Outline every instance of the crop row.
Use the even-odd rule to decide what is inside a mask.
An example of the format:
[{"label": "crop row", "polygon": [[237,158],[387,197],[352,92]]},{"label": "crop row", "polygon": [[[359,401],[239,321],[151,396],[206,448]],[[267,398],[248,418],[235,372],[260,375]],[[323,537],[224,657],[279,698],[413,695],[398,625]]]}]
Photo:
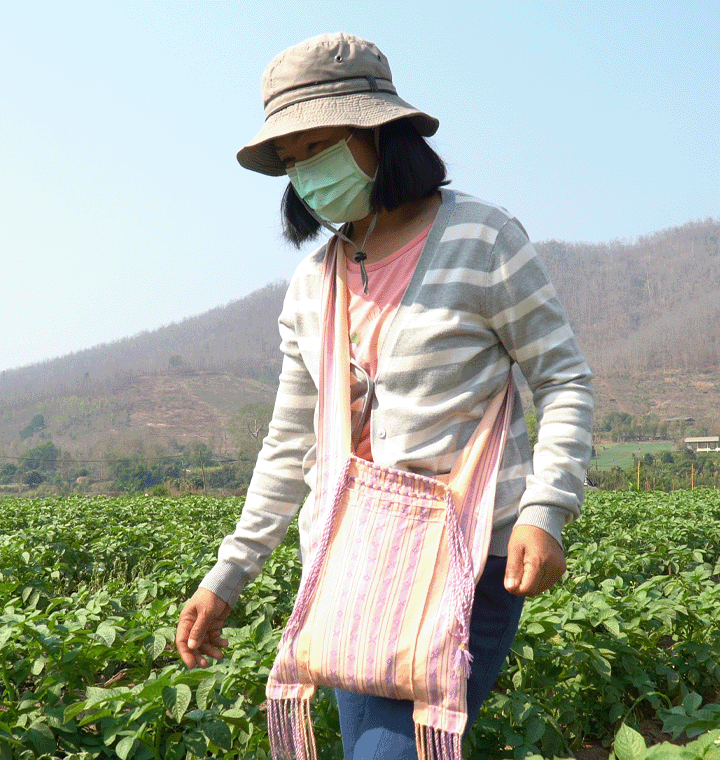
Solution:
[{"label": "crop row", "polygon": [[[122,758],[266,758],[269,752],[264,717],[264,683],[299,580],[295,528],[239,602],[225,632],[230,642],[226,659],[205,670],[186,671],[171,646],[179,607],[212,564],[220,538],[232,529],[243,500],[189,496],[177,499],[147,497],[0,500],[0,701],[0,760]],[[711,729],[720,728],[720,501],[713,490],[669,494],[591,493],[583,519],[565,531],[570,570],[563,584],[526,604],[521,626],[509,658],[467,744],[469,757],[568,756],[588,740],[616,743],[617,760],[642,760],[646,747],[633,728],[651,719],[675,737],[702,738],[666,757],[720,757]],[[322,689],[313,710],[321,756],[328,759],[342,757],[332,693]]]}]

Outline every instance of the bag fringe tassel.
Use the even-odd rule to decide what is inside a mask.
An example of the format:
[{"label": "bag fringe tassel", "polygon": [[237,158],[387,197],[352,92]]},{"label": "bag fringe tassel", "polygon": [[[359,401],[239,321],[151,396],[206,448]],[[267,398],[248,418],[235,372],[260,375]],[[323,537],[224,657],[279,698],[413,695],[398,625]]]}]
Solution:
[{"label": "bag fringe tassel", "polygon": [[452,733],[428,726],[415,724],[416,747],[419,760],[462,760],[462,735]]},{"label": "bag fringe tassel", "polygon": [[317,750],[311,715],[309,699],[269,699],[267,715],[269,737],[272,757],[276,760],[318,760]]},{"label": "bag fringe tassel", "polygon": [[[310,699],[270,699],[268,703],[267,715],[271,752],[273,760],[318,760],[317,750],[310,709]],[[418,760],[462,760],[462,735],[415,723],[415,735]]]}]

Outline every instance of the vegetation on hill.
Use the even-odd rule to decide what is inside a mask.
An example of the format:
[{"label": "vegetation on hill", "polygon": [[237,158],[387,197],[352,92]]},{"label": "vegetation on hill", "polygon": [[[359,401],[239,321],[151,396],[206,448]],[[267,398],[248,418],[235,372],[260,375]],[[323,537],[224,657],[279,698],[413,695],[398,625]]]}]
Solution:
[{"label": "vegetation on hill", "polygon": [[537,246],[564,304],[582,346],[596,371],[604,375],[620,372],[631,373],[716,370],[720,364],[720,301],[717,296],[720,279],[720,220],[707,219],[645,236],[632,243],[591,244],[548,241]]},{"label": "vegetation on hill", "polygon": [[37,364],[0,373],[0,413],[15,402],[32,400],[40,402],[59,397],[75,396],[95,398],[109,397],[138,376],[157,374],[229,373],[237,377],[249,378],[275,385],[280,367],[277,321],[287,285],[281,282],[270,284],[240,300],[162,328]]},{"label": "vegetation on hill", "polygon": [[[266,416],[273,401],[280,365],[277,323],[286,284],[273,283],[245,298],[177,324],[36,365],[0,373],[0,481],[22,482],[28,473],[22,458],[38,445],[49,440],[60,452],[58,466],[65,483],[84,476],[97,481],[117,480],[118,462],[135,474],[118,478],[123,487],[157,485],[157,480],[184,479],[186,453],[194,446],[206,446],[220,472],[211,475],[228,487],[243,487],[260,434],[255,419],[241,419],[248,404],[251,418]],[[706,220],[667,230],[634,241],[597,245],[548,241],[537,244],[595,376],[598,438],[618,441],[666,439],[678,444],[686,434],[720,434],[720,383],[716,382],[720,356],[720,301],[716,298],[720,275],[720,220]],[[526,410],[532,409],[527,388],[522,393]],[[53,479],[38,469],[44,484]]]}]

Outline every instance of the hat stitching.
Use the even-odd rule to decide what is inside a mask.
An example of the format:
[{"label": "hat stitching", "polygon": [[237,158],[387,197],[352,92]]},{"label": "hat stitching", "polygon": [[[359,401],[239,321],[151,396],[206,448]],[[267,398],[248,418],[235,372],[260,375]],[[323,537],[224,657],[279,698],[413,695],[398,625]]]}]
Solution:
[{"label": "hat stitching", "polygon": [[[299,98],[291,103],[279,107],[276,111],[272,111],[267,114],[268,117],[287,107],[297,102],[303,102],[307,100],[329,97],[337,98],[346,95],[373,92],[384,92],[389,94],[396,95],[397,91],[391,80],[385,79],[379,81],[388,83],[389,86],[379,87],[377,83],[377,79],[368,75],[368,76],[358,76],[339,78],[331,80],[320,80],[293,87],[289,87],[272,95],[265,103],[266,111],[270,103],[278,97],[285,94],[324,84],[335,84],[341,82],[346,82],[354,80],[358,80],[359,89],[348,90],[332,95],[325,93],[314,96],[309,96],[305,98]],[[360,85],[365,84],[364,88]]]},{"label": "hat stitching", "polygon": [[[301,103],[310,102],[314,100],[323,100],[329,97],[326,95],[320,95],[316,96],[308,96],[308,97],[295,100],[291,103],[281,106],[267,116],[266,120],[280,113],[284,110]],[[369,90],[365,91],[360,91],[343,93],[343,97],[345,95],[366,94],[370,92]],[[377,91],[392,95],[395,95],[395,93],[387,90]],[[334,96],[331,100],[338,101],[340,96]],[[393,116],[389,120],[394,120],[401,117]],[[410,118],[414,118],[414,114],[410,114]]]}]

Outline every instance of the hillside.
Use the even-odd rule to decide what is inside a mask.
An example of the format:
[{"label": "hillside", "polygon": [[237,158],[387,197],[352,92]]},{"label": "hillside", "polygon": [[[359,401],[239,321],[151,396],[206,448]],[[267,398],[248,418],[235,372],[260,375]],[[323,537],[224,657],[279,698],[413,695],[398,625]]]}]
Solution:
[{"label": "hillside", "polygon": [[[252,409],[272,402],[280,366],[277,321],[286,284],[276,282],[240,300],[176,324],[33,366],[0,373],[0,457],[12,462],[41,440],[50,440],[73,460],[103,462],[111,452],[177,451],[194,443],[203,443],[220,456],[232,457],[243,446],[241,438],[253,433]],[[708,220],[666,230],[630,243],[595,245],[546,241],[536,245],[558,290],[585,353],[596,374],[597,420],[616,410],[635,415],[655,414],[661,419],[692,418],[691,426],[715,434],[720,433],[720,297],[720,221]],[[45,428],[27,431],[35,415],[42,415]]]},{"label": "hillside", "polygon": [[548,242],[537,245],[583,347],[595,371],[602,376],[623,372],[642,377],[649,372],[716,372],[720,359],[720,221],[707,220],[674,228],[641,238],[632,244],[591,245]]}]

